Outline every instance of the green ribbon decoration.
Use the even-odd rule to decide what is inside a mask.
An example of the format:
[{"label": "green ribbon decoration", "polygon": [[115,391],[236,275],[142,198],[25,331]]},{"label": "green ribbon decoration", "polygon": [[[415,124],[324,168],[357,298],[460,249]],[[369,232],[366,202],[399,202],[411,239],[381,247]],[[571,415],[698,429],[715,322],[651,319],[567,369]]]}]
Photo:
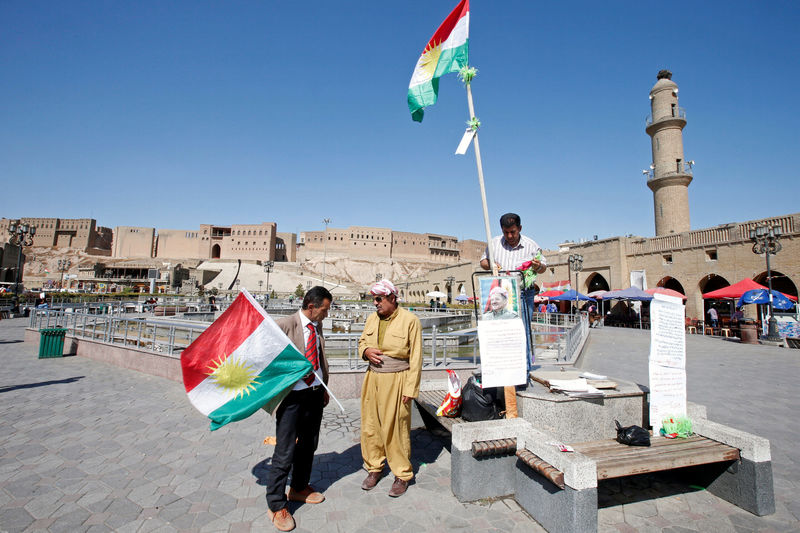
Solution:
[{"label": "green ribbon decoration", "polygon": [[466,123],[472,131],[476,131],[480,128],[481,124],[480,120],[476,117],[473,117],[468,121]]},{"label": "green ribbon decoration", "polygon": [[459,70],[458,76],[465,84],[469,85],[474,77],[475,77],[478,71],[475,67],[466,66]]}]

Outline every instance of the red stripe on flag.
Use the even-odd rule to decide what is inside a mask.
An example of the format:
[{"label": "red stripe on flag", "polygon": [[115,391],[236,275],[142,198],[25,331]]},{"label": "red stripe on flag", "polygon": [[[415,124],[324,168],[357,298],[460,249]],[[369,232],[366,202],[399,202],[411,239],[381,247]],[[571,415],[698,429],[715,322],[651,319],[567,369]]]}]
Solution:
[{"label": "red stripe on flag", "polygon": [[181,364],[183,372],[183,380],[187,393],[193,389],[209,375],[209,364],[221,357],[226,358],[248,338],[264,319],[260,311],[254,307],[241,292],[236,299],[226,311],[214,322],[187,348],[181,353]]},{"label": "red stripe on flag", "polygon": [[462,0],[453,10],[438,28],[429,41],[426,50],[432,48],[446,40],[455,27],[458,21],[468,13],[469,9],[469,0]]}]

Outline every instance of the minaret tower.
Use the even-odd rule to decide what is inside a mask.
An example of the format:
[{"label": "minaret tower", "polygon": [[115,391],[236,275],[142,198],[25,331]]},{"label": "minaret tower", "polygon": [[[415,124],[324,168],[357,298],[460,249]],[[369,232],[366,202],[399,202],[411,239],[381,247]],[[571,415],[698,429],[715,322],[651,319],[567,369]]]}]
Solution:
[{"label": "minaret tower", "polygon": [[690,220],[688,196],[688,185],[693,180],[692,171],[693,160],[687,163],[684,159],[682,135],[682,130],[686,124],[685,111],[678,106],[678,86],[671,80],[672,74],[669,70],[661,70],[657,76],[658,81],[650,91],[651,113],[647,120],[646,133],[651,137],[652,149],[652,172],[648,174],[647,186],[653,191],[654,200],[655,236],[690,231]]}]

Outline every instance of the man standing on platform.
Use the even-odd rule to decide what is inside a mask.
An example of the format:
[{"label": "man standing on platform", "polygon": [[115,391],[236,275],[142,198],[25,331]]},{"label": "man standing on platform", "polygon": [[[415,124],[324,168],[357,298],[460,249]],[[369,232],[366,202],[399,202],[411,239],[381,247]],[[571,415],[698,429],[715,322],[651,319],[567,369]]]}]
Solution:
[{"label": "man standing on platform", "polygon": [[372,490],[381,478],[385,460],[396,477],[388,494],[392,497],[398,497],[406,492],[408,484],[413,478],[410,437],[411,401],[418,396],[422,363],[422,341],[420,321],[414,314],[398,306],[397,297],[398,291],[389,280],[381,280],[373,285],[370,291],[377,311],[367,318],[359,343],[359,354],[370,364],[363,383],[361,398],[361,444],[362,456],[368,475],[362,484],[362,490]]},{"label": "man standing on platform", "polygon": [[303,300],[301,310],[287,317],[279,319],[275,322],[298,349],[302,351],[313,365],[314,372],[299,380],[276,410],[276,443],[269,472],[267,476],[267,494],[268,512],[270,519],[279,531],[291,531],[295,526],[295,522],[287,507],[287,496],[285,492],[288,475],[292,470],[292,480],[288,494],[288,500],[312,504],[321,503],[326,498],[309,485],[314,453],[317,448],[323,409],[329,401],[329,396],[322,386],[320,378],[327,384],[328,378],[328,365],[324,356],[324,343],[322,333],[322,322],[327,315],[332,301],[332,294],[322,286],[315,286],[308,291]]},{"label": "man standing on platform", "polygon": [[[523,263],[531,261],[532,267],[538,275],[546,271],[546,261],[538,244],[531,239],[521,234],[522,227],[519,215],[512,213],[506,213],[500,219],[502,236],[494,237],[489,245],[492,249],[492,254],[498,270],[503,271],[519,270]],[[528,287],[522,286],[521,297],[521,310],[526,332],[528,368],[532,366],[533,360],[531,344],[531,321],[535,308],[534,300],[536,292],[535,285]],[[485,270],[491,270],[492,267],[489,262],[489,251],[488,245],[479,264]]]}]

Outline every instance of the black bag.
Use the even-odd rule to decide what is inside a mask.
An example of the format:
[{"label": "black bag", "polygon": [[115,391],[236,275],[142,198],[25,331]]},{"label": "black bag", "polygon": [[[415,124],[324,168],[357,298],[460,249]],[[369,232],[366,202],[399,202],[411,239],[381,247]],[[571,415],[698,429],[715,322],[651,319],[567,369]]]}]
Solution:
[{"label": "black bag", "polygon": [[498,404],[496,388],[489,388],[483,389],[478,383],[475,376],[471,376],[462,390],[462,397],[461,416],[464,420],[472,422],[476,421],[491,420],[500,418],[500,410]]},{"label": "black bag", "polygon": [[618,421],[615,420],[617,431],[617,441],[623,444],[634,446],[650,446],[650,439],[649,432],[641,427],[635,425],[622,428]]}]

